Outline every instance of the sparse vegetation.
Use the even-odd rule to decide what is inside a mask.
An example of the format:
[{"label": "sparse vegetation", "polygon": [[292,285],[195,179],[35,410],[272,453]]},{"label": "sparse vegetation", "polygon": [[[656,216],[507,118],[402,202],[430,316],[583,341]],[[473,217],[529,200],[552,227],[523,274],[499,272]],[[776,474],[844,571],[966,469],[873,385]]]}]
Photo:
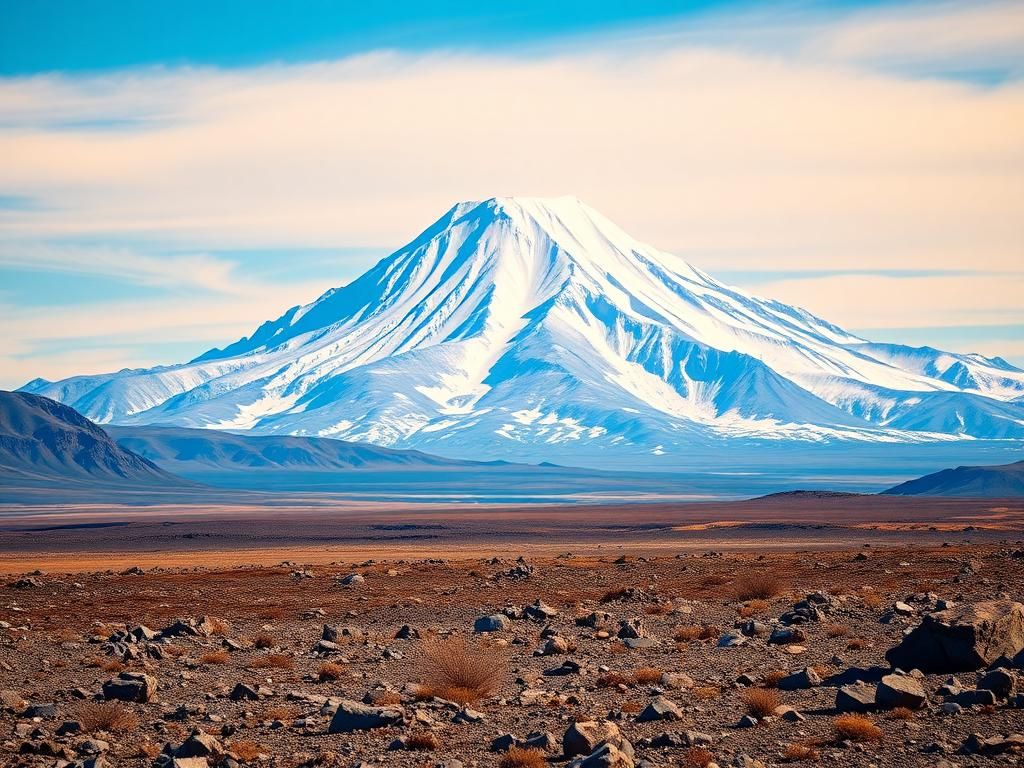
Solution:
[{"label": "sparse vegetation", "polygon": [[75,710],[75,719],[81,724],[83,731],[90,733],[98,731],[119,732],[125,732],[135,730],[139,724],[139,718],[133,711],[116,702],[86,702],[77,706]]},{"label": "sparse vegetation", "polygon": [[490,646],[472,644],[461,636],[453,636],[446,639],[433,637],[421,640],[420,647],[419,674],[424,685],[438,697],[463,704],[469,704],[491,696],[499,688],[507,673],[508,659],[503,650]]},{"label": "sparse vegetation", "polygon": [[229,751],[239,760],[243,762],[252,762],[257,760],[261,754],[265,753],[264,748],[252,741],[240,741],[232,742],[228,747]]},{"label": "sparse vegetation", "polygon": [[537,749],[525,749],[513,746],[502,756],[498,763],[498,768],[547,768],[547,763],[544,753]]},{"label": "sparse vegetation", "polygon": [[207,665],[220,665],[227,664],[230,659],[230,656],[226,650],[219,650],[202,654],[199,658],[199,663]]},{"label": "sparse vegetation", "polygon": [[633,681],[637,684],[651,684],[660,682],[663,674],[663,670],[652,667],[643,667],[635,671],[633,675]]},{"label": "sparse vegetation", "polygon": [[716,686],[700,686],[693,689],[693,697],[699,700],[711,700],[718,699],[721,694],[720,688]]},{"label": "sparse vegetation", "polygon": [[781,703],[780,695],[774,690],[766,688],[751,688],[742,692],[741,699],[746,707],[749,714],[759,719],[770,716]]},{"label": "sparse vegetation", "polygon": [[345,674],[345,669],[340,665],[332,662],[328,662],[321,665],[318,670],[318,678],[321,682],[330,681],[336,681],[342,678]]},{"label": "sparse vegetation", "polygon": [[905,707],[896,707],[889,712],[888,715],[891,719],[903,720],[907,721],[915,719],[916,715],[912,709]]},{"label": "sparse vegetation", "polygon": [[432,751],[440,748],[440,743],[436,735],[430,731],[424,731],[412,734],[406,739],[406,749],[416,751]]},{"label": "sparse vegetation", "polygon": [[847,636],[849,633],[849,626],[845,624],[829,624],[825,629],[826,636],[830,638],[838,638]]},{"label": "sparse vegetation", "polygon": [[683,760],[683,765],[693,768],[705,768],[713,762],[713,756],[711,752],[706,749],[699,747],[690,747],[684,755]]},{"label": "sparse vegetation", "polygon": [[792,743],[787,746],[781,755],[784,761],[791,762],[815,760],[820,759],[820,753],[816,748],[810,745]]},{"label": "sparse vegetation", "polygon": [[266,633],[259,633],[253,640],[253,647],[260,650],[273,649],[276,645],[276,641],[274,637]]},{"label": "sparse vegetation", "polygon": [[619,586],[606,591],[601,597],[599,601],[602,604],[618,601],[623,599],[630,594],[630,588],[623,586]]},{"label": "sparse vegetation", "polygon": [[781,670],[771,670],[764,675],[763,682],[764,687],[769,688],[776,688],[780,680],[788,675],[786,672]]},{"label": "sparse vegetation", "polygon": [[278,669],[290,669],[294,668],[294,661],[293,657],[287,654],[277,653],[273,653],[256,657],[249,664],[250,668],[255,669],[265,669],[269,668]]},{"label": "sparse vegetation", "polygon": [[868,717],[855,714],[845,714],[833,719],[833,727],[837,741],[869,742],[881,740],[883,733]]},{"label": "sparse vegetation", "polygon": [[849,640],[846,647],[848,649],[846,650],[857,651],[863,650],[868,647],[868,643],[864,640],[859,638],[854,638]]},{"label": "sparse vegetation", "polygon": [[746,574],[737,579],[734,588],[735,598],[740,601],[757,600],[767,600],[777,596],[784,591],[785,585],[782,579],[776,574],[768,572],[759,572]]},{"label": "sparse vegetation", "polygon": [[698,625],[685,625],[677,627],[673,637],[676,642],[691,642],[698,639],[702,631],[702,627]]}]

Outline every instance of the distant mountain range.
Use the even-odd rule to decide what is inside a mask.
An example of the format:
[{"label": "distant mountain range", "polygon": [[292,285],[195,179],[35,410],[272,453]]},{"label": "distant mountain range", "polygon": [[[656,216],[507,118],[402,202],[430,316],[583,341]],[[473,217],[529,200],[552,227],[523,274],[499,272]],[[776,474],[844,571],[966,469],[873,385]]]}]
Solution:
[{"label": "distant mountain range", "polygon": [[682,467],[687,451],[754,440],[775,443],[931,444],[959,439],[1024,440],[1024,371],[998,358],[867,341],[803,310],[725,285],[675,257],[643,244],[576,199],[499,198],[457,205],[410,243],[355,280],[258,327],[251,336],[178,365],[30,383],[24,389],[71,405],[99,423],[127,425],[161,424],[258,434],[332,437],[453,457],[614,466],[625,457],[642,457],[663,469]]},{"label": "distant mountain range", "polygon": [[146,459],[120,446],[103,430],[70,407],[46,398],[26,393],[0,391],[0,478],[5,486],[12,483],[35,485],[95,484],[121,486],[180,486],[186,484]]},{"label": "distant mountain range", "polygon": [[980,497],[1024,497],[1024,461],[1019,461],[1011,464],[992,466],[963,466],[947,469],[902,483],[884,492],[893,495]]}]

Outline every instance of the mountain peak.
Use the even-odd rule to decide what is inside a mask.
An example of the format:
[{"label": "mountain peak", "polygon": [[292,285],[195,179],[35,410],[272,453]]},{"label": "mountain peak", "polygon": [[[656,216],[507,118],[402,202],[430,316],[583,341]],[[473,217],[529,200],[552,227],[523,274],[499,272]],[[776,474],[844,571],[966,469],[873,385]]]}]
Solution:
[{"label": "mountain peak", "polygon": [[410,242],[353,281],[260,326],[252,335],[183,365],[34,384],[30,390],[63,400],[98,420],[346,438],[397,447],[422,448],[452,456],[561,460],[574,444],[610,457],[624,450],[663,456],[707,440],[733,436],[781,439],[936,440],[948,435],[1024,439],[1024,375],[979,357],[872,344],[802,310],[722,284],[674,256],[640,242],[576,197],[514,197],[460,202]]}]

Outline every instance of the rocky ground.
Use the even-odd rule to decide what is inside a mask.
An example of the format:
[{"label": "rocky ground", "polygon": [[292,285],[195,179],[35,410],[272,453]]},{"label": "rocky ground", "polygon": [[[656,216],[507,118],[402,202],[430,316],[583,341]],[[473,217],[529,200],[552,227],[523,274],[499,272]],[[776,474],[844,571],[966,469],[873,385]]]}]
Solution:
[{"label": "rocky ground", "polygon": [[0,590],[0,763],[9,766],[425,766],[739,766],[801,762],[868,766],[1019,765],[1024,757],[1024,612],[1024,550],[1013,539],[1002,542],[791,552],[660,552],[654,556],[534,555],[510,551],[471,560],[401,560],[218,569],[146,567],[119,572],[12,575]]}]

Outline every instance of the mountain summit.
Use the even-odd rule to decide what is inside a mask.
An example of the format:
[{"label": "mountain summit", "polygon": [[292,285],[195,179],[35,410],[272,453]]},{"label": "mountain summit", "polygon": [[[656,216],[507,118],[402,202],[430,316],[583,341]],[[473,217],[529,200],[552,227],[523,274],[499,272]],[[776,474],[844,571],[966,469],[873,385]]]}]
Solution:
[{"label": "mountain summit", "polygon": [[576,199],[496,198],[457,204],[418,237],[352,282],[258,327],[252,335],[180,365],[28,384],[26,390],[65,402],[98,422],[162,423],[219,429],[337,437],[463,456],[550,458],[582,451],[611,457],[628,451],[664,455],[685,446],[735,437],[781,440],[910,442],[971,438],[1024,439],[1024,372],[999,359],[866,341],[803,310],[729,287],[673,256],[636,241],[609,220]]}]

